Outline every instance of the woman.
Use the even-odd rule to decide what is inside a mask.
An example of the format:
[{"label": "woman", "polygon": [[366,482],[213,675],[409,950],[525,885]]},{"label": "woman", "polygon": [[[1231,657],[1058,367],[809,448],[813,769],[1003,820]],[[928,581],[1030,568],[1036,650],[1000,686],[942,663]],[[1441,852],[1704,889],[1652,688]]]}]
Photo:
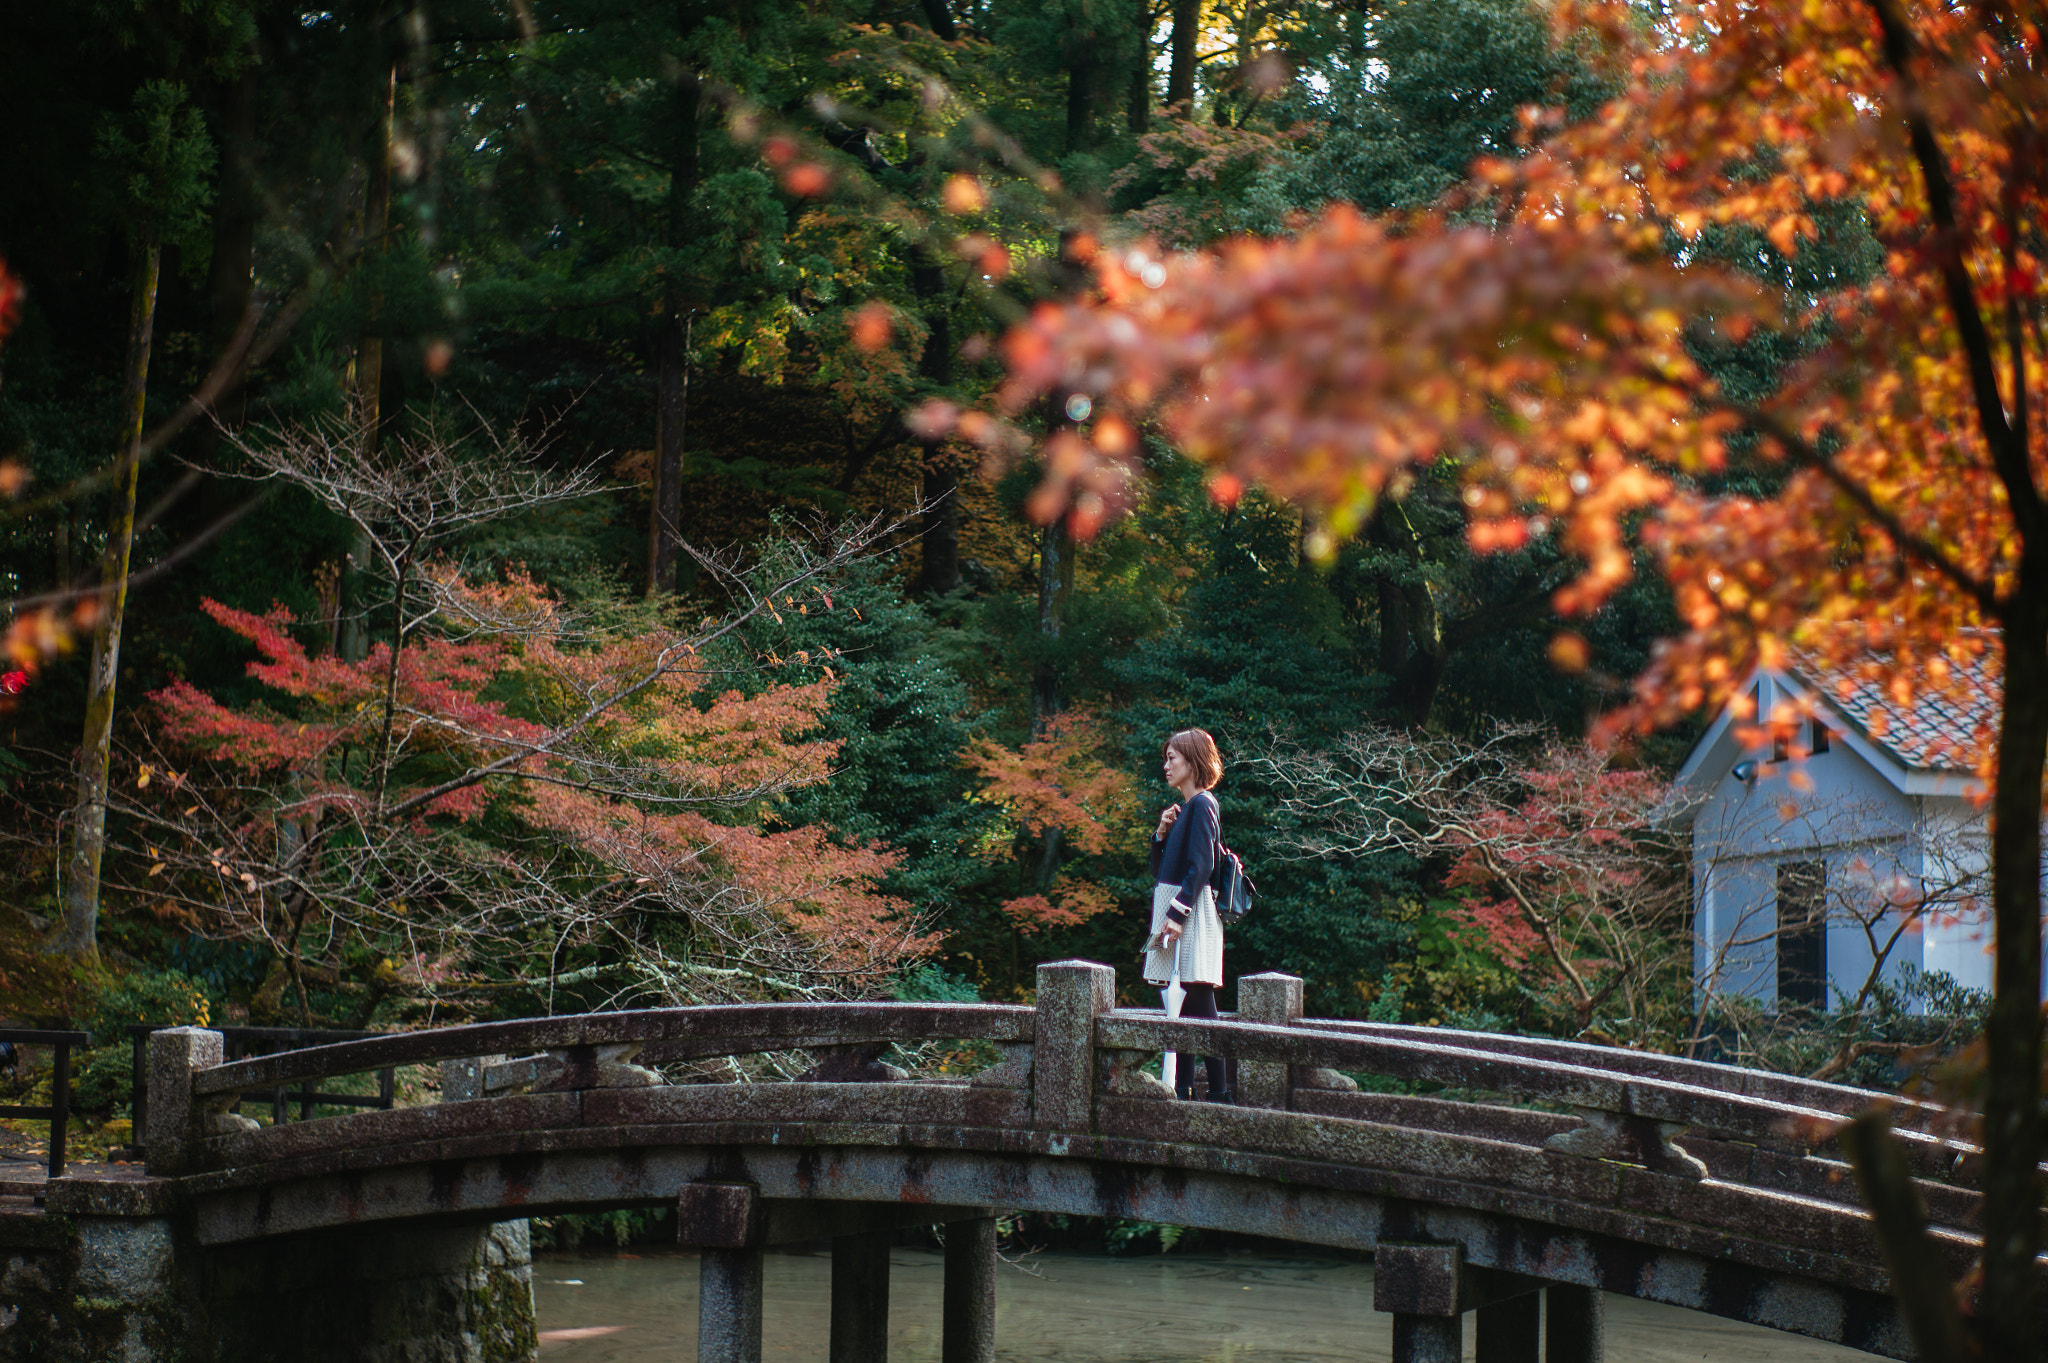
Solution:
[{"label": "woman", "polygon": [[[1168,1016],[1175,1016],[1171,987],[1176,980],[1185,992],[1178,1015],[1184,1018],[1217,1018],[1216,992],[1223,982],[1223,932],[1209,884],[1220,836],[1220,809],[1211,791],[1222,776],[1222,763],[1214,740],[1205,730],[1189,729],[1173,734],[1163,746],[1164,780],[1182,795],[1184,804],[1163,809],[1151,846],[1151,863],[1155,881],[1150,936],[1143,956],[1146,981],[1162,987]],[[1205,1059],[1211,1101],[1233,1102],[1222,1058]],[[1175,1087],[1181,1097],[1191,1097],[1194,1090],[1189,1068],[1182,1065]]]}]

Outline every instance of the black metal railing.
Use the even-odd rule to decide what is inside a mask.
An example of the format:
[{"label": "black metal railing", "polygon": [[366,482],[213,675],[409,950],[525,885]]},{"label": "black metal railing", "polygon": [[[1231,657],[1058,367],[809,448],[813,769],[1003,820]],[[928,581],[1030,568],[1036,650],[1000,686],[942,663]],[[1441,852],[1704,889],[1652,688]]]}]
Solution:
[{"label": "black metal railing", "polygon": [[49,1176],[54,1178],[63,1176],[66,1163],[66,1140],[71,1109],[70,1054],[73,1048],[83,1049],[90,1045],[90,1035],[80,1031],[0,1028],[0,1044],[16,1047],[51,1047],[54,1052],[50,1103],[46,1105],[0,1105],[0,1117],[47,1119],[50,1125],[48,1164]]},{"label": "black metal railing", "polygon": [[[381,1033],[359,1030],[274,1027],[226,1026],[208,1028],[223,1034],[225,1060],[234,1060],[377,1036]],[[395,1099],[395,1067],[379,1070],[376,1094],[333,1093],[319,1090],[317,1081],[307,1081],[295,1089],[283,1085],[243,1096],[245,1101],[267,1101],[271,1107],[273,1124],[286,1122],[291,1104],[298,1103],[300,1121],[309,1118],[316,1106],[392,1109]],[[147,1038],[151,1033],[165,1029],[169,1024],[132,1024],[126,1029],[131,1040],[133,1143],[139,1148],[144,1138],[147,1116]]]}]

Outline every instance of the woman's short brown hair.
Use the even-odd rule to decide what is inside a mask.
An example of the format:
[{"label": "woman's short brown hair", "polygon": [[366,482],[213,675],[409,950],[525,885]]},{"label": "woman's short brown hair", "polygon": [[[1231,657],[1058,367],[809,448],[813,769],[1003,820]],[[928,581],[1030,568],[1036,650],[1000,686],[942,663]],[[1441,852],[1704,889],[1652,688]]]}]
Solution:
[{"label": "woman's short brown hair", "polygon": [[1177,732],[1167,739],[1162,749],[1162,757],[1169,751],[1178,753],[1193,769],[1199,789],[1211,789],[1219,783],[1223,774],[1223,763],[1215,741],[1207,731],[1197,728],[1192,728]]}]

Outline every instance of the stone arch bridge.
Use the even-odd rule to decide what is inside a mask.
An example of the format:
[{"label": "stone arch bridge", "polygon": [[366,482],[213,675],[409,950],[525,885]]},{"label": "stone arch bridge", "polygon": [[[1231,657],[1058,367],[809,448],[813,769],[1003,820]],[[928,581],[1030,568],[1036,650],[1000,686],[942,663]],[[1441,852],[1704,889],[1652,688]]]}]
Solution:
[{"label": "stone arch bridge", "polygon": [[[219,1034],[182,1028],[150,1038],[145,1180],[53,1180],[46,1208],[119,1243],[118,1226],[154,1245],[154,1292],[167,1280],[221,1285],[213,1261],[271,1268],[290,1246],[413,1244],[535,1214],[658,1205],[677,1209],[680,1241],[701,1249],[699,1363],[759,1363],[762,1247],[782,1240],[834,1241],[832,1363],[882,1363],[887,1329],[887,1231],[906,1224],[948,1222],[944,1363],[992,1361],[996,1209],[1120,1216],[1374,1253],[1376,1307],[1392,1312],[1397,1363],[1456,1361],[1466,1313],[1475,1315],[1482,1363],[1588,1363],[1601,1357],[1601,1291],[1666,1302],[1900,1359],[1913,1356],[1848,1169],[1829,1144],[1834,1127],[1873,1100],[1865,1091],[1691,1061],[1561,1042],[1302,1018],[1300,980],[1276,974],[1243,978],[1236,1018],[1204,1023],[1115,1007],[1109,967],[1072,961],[1040,967],[1036,1006],[917,1004],[744,1005],[627,1012],[440,1028],[222,1064]],[[439,1103],[259,1127],[231,1113],[241,1095],[400,1065],[439,1065]],[[1893,1116],[1951,1269],[1973,1259],[1979,1197],[1936,1109],[1901,1102]],[[642,1064],[801,1050],[817,1063],[795,1083],[666,1083]],[[1143,1067],[1166,1051],[1230,1056],[1240,1064],[1240,1106],[1179,1102]],[[882,1061],[890,1046],[971,1040],[993,1063],[968,1079],[912,1080]],[[531,1346],[530,1308],[488,1347],[465,1345],[446,1357],[516,1356]],[[1361,1093],[1346,1072],[1444,1085],[1447,1097]],[[172,1357],[129,1320],[120,1357]],[[443,1304],[473,1337],[489,1303]]]}]

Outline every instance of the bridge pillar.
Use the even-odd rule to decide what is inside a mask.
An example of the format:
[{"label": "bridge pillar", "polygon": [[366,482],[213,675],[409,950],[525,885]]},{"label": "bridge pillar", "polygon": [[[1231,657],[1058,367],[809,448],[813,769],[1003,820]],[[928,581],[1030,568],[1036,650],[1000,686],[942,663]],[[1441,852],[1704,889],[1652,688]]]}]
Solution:
[{"label": "bridge pillar", "polygon": [[702,1183],[685,1186],[678,1198],[678,1243],[697,1246],[700,1256],[698,1363],[760,1363],[762,1355],[762,1290],[768,1206],[752,1185],[730,1183]]},{"label": "bridge pillar", "polygon": [[836,1236],[832,1241],[831,1306],[829,1363],[886,1363],[888,1339],[891,1234],[887,1230]]},{"label": "bridge pillar", "polygon": [[1393,1320],[1392,1363],[1462,1363],[1462,1316],[1439,1317],[1396,1313]]},{"label": "bridge pillar", "polygon": [[764,1251],[759,1245],[737,1250],[701,1250],[698,1355],[699,1363],[760,1363],[762,1352],[762,1284],[764,1265]]},{"label": "bridge pillar", "polygon": [[1476,1311],[1475,1363],[1538,1363],[1540,1346],[1541,1298],[1537,1292],[1531,1291],[1501,1301],[1479,1307]]},{"label": "bridge pillar", "polygon": [[1546,1289],[1546,1363],[1602,1363],[1604,1356],[1604,1301],[1598,1288],[1566,1284],[1551,1284]]},{"label": "bridge pillar", "polygon": [[993,1214],[950,1224],[945,1233],[944,1297],[942,1315],[942,1363],[993,1363],[995,1356],[995,1313],[997,1250],[996,1220]]},{"label": "bridge pillar", "polygon": [[1393,1363],[1462,1363],[1462,1250],[1457,1244],[1381,1244],[1375,1249],[1374,1278],[1374,1309],[1393,1313]]},{"label": "bridge pillar", "polygon": [[[1540,1281],[1520,1274],[1466,1266],[1459,1244],[1380,1244],[1375,1252],[1374,1307],[1393,1314],[1393,1363],[1458,1363],[1462,1356],[1464,1312],[1471,1311],[1477,1315],[1476,1363],[1539,1363]],[[1551,1354],[1555,1363],[1564,1363],[1563,1355]]]}]

